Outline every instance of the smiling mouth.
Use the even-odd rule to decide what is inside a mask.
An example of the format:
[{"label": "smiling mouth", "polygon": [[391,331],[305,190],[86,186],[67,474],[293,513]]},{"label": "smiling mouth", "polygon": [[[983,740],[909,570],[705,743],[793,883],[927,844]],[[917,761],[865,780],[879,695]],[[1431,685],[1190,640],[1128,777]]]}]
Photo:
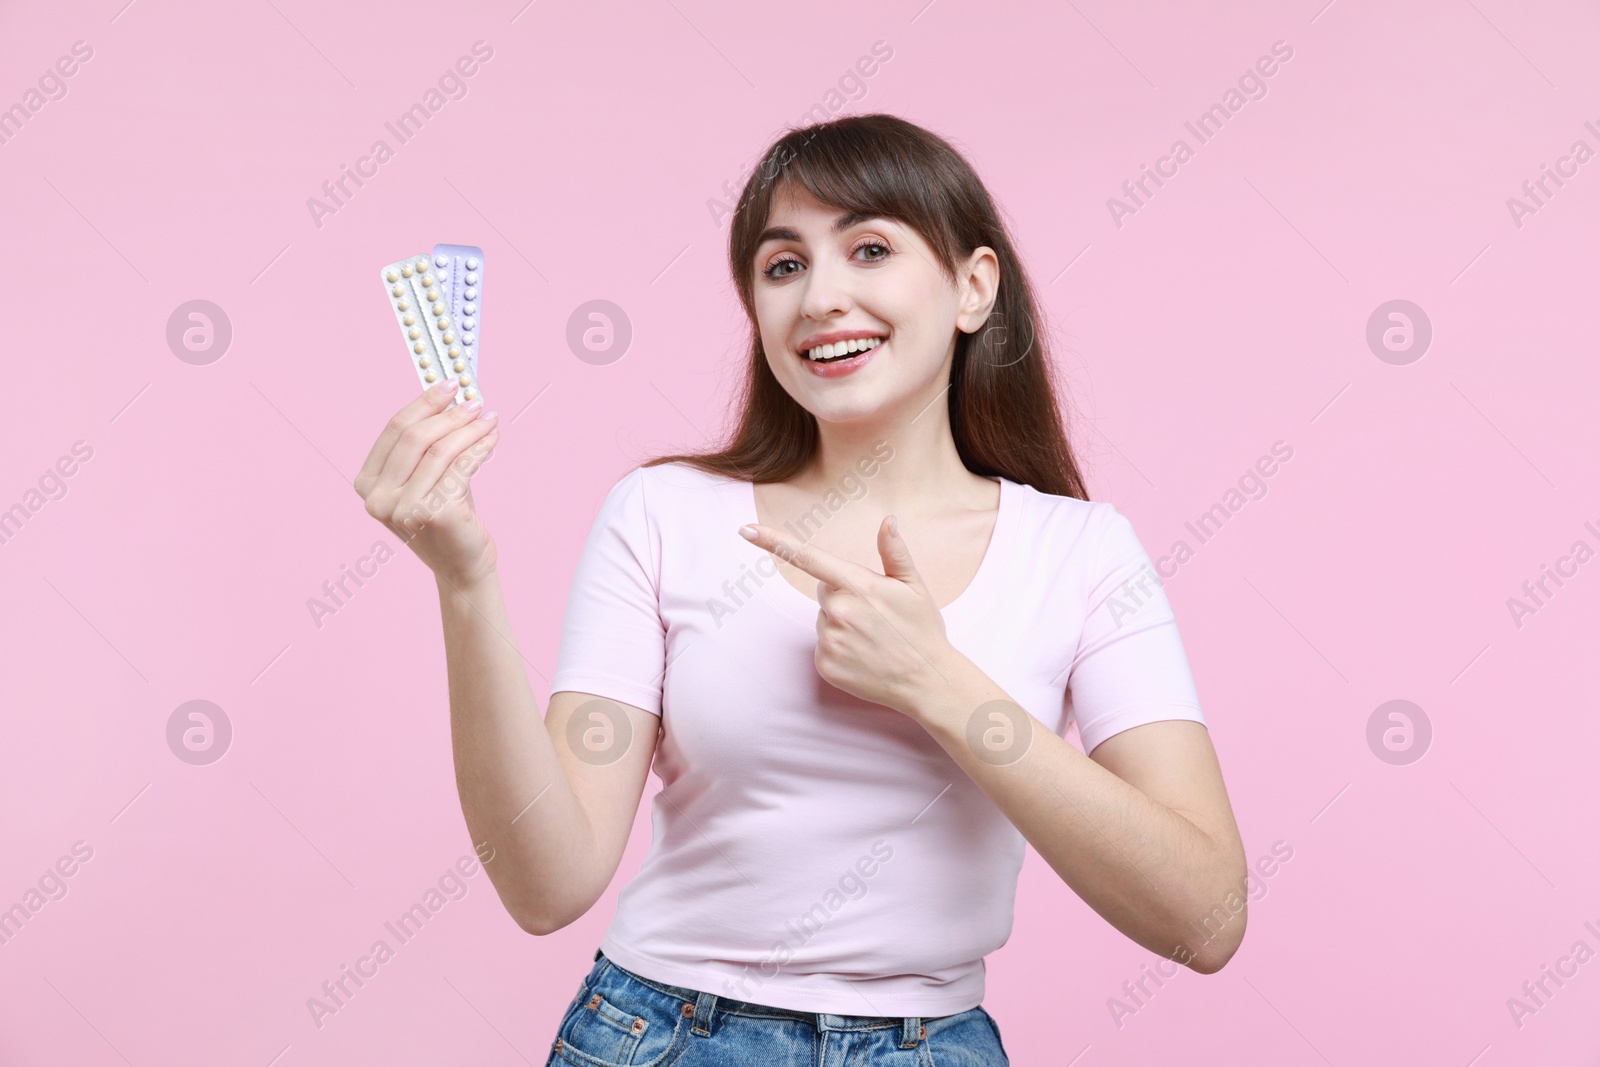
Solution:
[{"label": "smiling mouth", "polygon": [[818,346],[802,353],[802,357],[817,363],[829,363],[843,361],[861,353],[873,349],[884,342],[885,337],[872,337],[851,340]]}]

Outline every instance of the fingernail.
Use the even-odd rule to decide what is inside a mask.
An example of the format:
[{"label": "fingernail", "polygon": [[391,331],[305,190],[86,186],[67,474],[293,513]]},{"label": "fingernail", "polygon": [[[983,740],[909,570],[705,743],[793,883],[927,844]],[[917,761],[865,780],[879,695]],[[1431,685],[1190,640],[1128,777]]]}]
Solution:
[{"label": "fingernail", "polygon": [[739,534],[749,540],[754,541],[759,534],[755,526],[751,525],[745,525],[738,530]]},{"label": "fingernail", "polygon": [[482,414],[481,418],[485,421],[492,421],[498,418],[498,411],[492,410]]},{"label": "fingernail", "polygon": [[891,517],[889,521],[889,531],[892,536],[897,538],[900,537],[897,518]]},{"label": "fingernail", "polygon": [[472,413],[481,408],[483,403],[481,398],[460,406],[467,412]]},{"label": "fingernail", "polygon": [[457,383],[455,379],[446,378],[432,386],[432,390],[439,395],[443,395],[456,387]]}]

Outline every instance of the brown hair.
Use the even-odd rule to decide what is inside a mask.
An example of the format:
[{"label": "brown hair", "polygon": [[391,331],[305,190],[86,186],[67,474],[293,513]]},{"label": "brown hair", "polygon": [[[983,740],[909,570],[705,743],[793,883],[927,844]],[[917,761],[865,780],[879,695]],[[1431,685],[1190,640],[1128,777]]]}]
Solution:
[{"label": "brown hair", "polygon": [[1032,288],[990,196],[967,161],[944,139],[910,122],[889,114],[866,114],[789,130],[767,150],[743,189],[728,238],[729,266],[751,326],[749,357],[739,398],[740,416],[730,442],[715,451],[655,457],[641,466],[681,462],[711,473],[759,483],[783,481],[799,472],[812,457],[818,438],[817,421],[782,388],[767,363],[752,298],[755,247],[782,184],[791,181],[823,203],[848,211],[897,220],[915,229],[929,243],[948,277],[954,278],[954,263],[982,245],[994,249],[999,265],[998,294],[987,324],[976,333],[958,333],[947,395],[948,415],[956,449],[967,469],[982,476],[1000,475],[1049,494],[1088,499],[1084,483],[1065,433]]}]

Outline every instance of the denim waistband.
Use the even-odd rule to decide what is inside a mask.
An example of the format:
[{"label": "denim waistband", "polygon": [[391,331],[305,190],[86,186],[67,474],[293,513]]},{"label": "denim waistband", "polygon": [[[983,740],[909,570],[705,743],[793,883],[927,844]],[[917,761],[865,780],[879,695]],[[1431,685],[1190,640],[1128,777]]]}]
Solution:
[{"label": "denim waistband", "polygon": [[608,967],[628,979],[685,1002],[684,1015],[690,1014],[687,1005],[693,1005],[693,1034],[704,1037],[710,1036],[716,1013],[730,1013],[755,1017],[788,1018],[809,1022],[820,1031],[859,1031],[901,1027],[900,1045],[904,1048],[915,1047],[927,1034],[921,1017],[855,1016],[808,1012],[742,1001],[688,988],[655,981],[623,968],[597,948],[594,958],[596,965],[604,961],[604,966],[595,968],[599,975]]}]

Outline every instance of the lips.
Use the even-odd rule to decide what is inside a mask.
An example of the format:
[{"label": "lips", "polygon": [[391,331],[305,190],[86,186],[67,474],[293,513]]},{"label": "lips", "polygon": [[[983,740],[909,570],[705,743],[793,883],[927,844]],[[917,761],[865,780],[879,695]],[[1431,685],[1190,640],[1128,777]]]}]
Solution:
[{"label": "lips", "polygon": [[886,340],[870,348],[834,362],[820,362],[801,355],[800,360],[812,374],[821,378],[838,378],[855,373],[874,360],[887,344]]}]

